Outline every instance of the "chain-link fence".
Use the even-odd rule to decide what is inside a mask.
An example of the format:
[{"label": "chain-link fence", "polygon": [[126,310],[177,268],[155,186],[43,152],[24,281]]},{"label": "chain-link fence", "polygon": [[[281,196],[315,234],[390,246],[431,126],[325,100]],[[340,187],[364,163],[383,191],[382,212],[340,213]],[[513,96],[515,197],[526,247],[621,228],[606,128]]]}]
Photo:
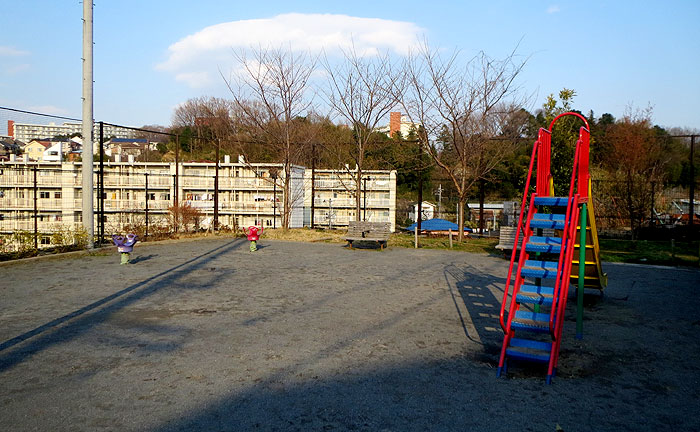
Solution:
[{"label": "chain-link fence", "polygon": [[[601,234],[619,237],[636,237],[639,232],[643,232],[648,235],[653,235],[653,231],[657,230],[662,233],[674,228],[683,228],[691,225],[700,226],[700,196],[696,191],[693,201],[694,212],[690,207],[690,188],[678,186],[671,187],[655,182],[628,182],[593,180],[592,185],[596,223]],[[696,186],[695,191],[700,189]]]}]

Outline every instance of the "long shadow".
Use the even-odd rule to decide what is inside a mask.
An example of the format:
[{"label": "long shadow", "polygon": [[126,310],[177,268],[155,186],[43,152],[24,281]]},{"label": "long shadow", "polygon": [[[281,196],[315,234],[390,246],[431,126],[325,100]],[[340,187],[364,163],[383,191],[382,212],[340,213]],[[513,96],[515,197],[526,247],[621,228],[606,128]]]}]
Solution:
[{"label": "long shadow", "polygon": [[[426,302],[398,314],[389,316],[331,344],[305,359],[260,379],[252,378],[221,396],[167,421],[152,430],[163,432],[201,430],[231,431],[252,430],[306,431],[311,430],[389,430],[412,431],[437,430],[514,430],[531,431],[554,430],[561,424],[566,430],[661,430],[668,427],[670,418],[665,407],[647,411],[642,417],[629,406],[640,403],[625,397],[589,398],[589,409],[597,415],[583,416],[570,405],[591,391],[616,394],[620,384],[599,389],[589,383],[580,382],[556,387],[544,387],[541,380],[505,380],[497,381],[490,365],[460,357],[427,361],[409,361],[377,367],[339,367],[340,376],[320,376],[308,372],[319,358],[331,357],[354,339],[371,337],[374,333],[403,319],[410,321],[424,307],[431,308],[435,299],[429,298]],[[504,280],[471,266],[448,265],[443,269],[456,306],[465,325],[465,334],[469,339],[498,349],[502,335],[497,316],[500,299],[496,298]],[[666,395],[678,409],[673,416],[674,430],[698,430],[700,419],[687,402],[687,395],[679,391]],[[639,392],[639,381],[622,384]],[[504,401],[514,402],[515,409],[503,410]],[[231,378],[232,384],[244,381]]]},{"label": "long shadow", "polygon": [[[242,245],[244,241],[237,239],[190,259],[183,263],[168,269],[83,307],[46,323],[0,344],[0,372],[21,362],[26,358],[59,342],[64,342],[86,331],[93,326],[103,321],[112,313],[152,294],[162,288],[176,284],[178,280],[192,271],[205,266],[207,262]],[[35,337],[30,343],[13,352],[7,350]],[[197,285],[204,288],[208,285],[206,281]],[[212,274],[212,280],[219,276]],[[69,324],[61,327],[65,323]]]},{"label": "long shadow", "polygon": [[156,254],[150,254],[148,255],[142,255],[138,256],[131,260],[130,259],[130,264],[135,264],[137,263],[146,261],[159,256]]},{"label": "long shadow", "polygon": [[501,299],[496,297],[490,287],[497,292],[502,292],[505,282],[505,278],[497,277],[473,266],[468,265],[458,266],[452,264],[445,267],[444,274],[457,313],[461,322],[465,335],[470,341],[483,346],[482,360],[491,364],[496,363],[503,335],[499,323],[499,315]]}]

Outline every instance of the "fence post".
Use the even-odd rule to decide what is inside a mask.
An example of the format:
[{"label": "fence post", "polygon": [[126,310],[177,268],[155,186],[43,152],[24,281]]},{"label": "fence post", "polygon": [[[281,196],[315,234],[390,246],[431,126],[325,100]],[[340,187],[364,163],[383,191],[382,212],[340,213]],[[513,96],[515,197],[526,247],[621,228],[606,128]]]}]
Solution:
[{"label": "fence post", "polygon": [[145,241],[148,237],[149,219],[149,190],[148,177],[148,173],[144,173],[145,179],[145,229],[144,239]]},{"label": "fence post", "polygon": [[655,182],[651,181],[651,198],[650,219],[650,227],[652,227],[655,225],[654,220],[655,197]]},{"label": "fence post", "polygon": [[671,249],[672,257],[672,261],[674,264],[676,260],[675,251],[675,239],[672,238],[671,241]]},{"label": "fence post", "polygon": [[178,206],[177,187],[177,174],[173,174],[173,209],[172,211],[173,229],[176,234],[178,232],[179,214]]},{"label": "fence post", "polygon": [[101,244],[104,239],[104,166],[103,162],[104,154],[104,145],[103,147],[104,137],[103,122],[100,120],[99,137],[99,171],[98,202],[98,208],[99,220],[98,227],[99,239],[98,243]]},{"label": "fence post", "polygon": [[449,246],[451,250],[453,247],[453,234],[452,229],[449,229]]},{"label": "fence post", "polygon": [[694,202],[694,189],[695,185],[694,168],[694,148],[695,138],[696,134],[691,136],[690,157],[690,180],[689,195],[689,217],[690,237],[692,241],[693,233],[692,228],[693,226],[695,213]]},{"label": "fence post", "polygon": [[34,204],[33,208],[34,214],[34,249],[38,251],[38,199],[37,172],[38,164],[34,165],[33,174]]}]

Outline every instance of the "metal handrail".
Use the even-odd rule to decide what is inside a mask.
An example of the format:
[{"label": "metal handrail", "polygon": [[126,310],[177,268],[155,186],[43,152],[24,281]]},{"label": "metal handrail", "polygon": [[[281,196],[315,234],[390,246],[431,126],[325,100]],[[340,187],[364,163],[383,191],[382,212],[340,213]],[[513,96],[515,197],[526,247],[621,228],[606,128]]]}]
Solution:
[{"label": "metal handrail", "polygon": [[[555,279],[555,285],[552,302],[553,306],[550,311],[549,326],[549,331],[553,338],[556,338],[553,325],[558,303],[559,292],[561,289],[561,276],[564,272],[564,256],[568,254],[569,240],[569,232],[571,228],[571,223],[568,230],[563,230],[561,244],[561,248],[557,267],[559,276]],[[572,217],[575,185],[576,185],[577,169],[582,141],[579,137],[576,144],[571,179],[570,188],[568,196],[567,208],[565,216],[565,221],[570,221]]]},{"label": "metal handrail", "polygon": [[512,275],[513,266],[517,252],[517,247],[522,225],[523,216],[529,190],[534,164],[540,144],[540,139],[538,138],[533,145],[533,149],[528,171],[528,175],[526,181],[525,188],[521,205],[518,223],[515,237],[508,272],[508,276],[504,291],[503,300],[501,303],[500,315],[499,317],[501,326],[504,332],[506,331],[506,325],[504,321],[505,307],[509,291]]},{"label": "metal handrail", "polygon": [[[529,239],[531,232],[530,223],[533,218],[528,217],[526,221],[526,225],[524,230],[521,248],[521,252],[518,263],[518,269],[522,269],[524,265],[525,260],[529,258],[529,255],[526,250],[526,243]],[[511,297],[511,302],[509,308],[509,314],[513,314],[518,307],[517,302],[517,298],[518,290],[522,283],[521,271],[517,271],[516,278],[513,289],[513,293]],[[530,205],[528,209],[528,215],[532,215],[535,210],[534,205],[535,198],[537,197],[537,193],[533,193],[531,196]],[[506,334],[510,334],[511,324],[512,320],[509,319],[505,330]],[[517,244],[516,242],[513,247],[516,248]]]}]

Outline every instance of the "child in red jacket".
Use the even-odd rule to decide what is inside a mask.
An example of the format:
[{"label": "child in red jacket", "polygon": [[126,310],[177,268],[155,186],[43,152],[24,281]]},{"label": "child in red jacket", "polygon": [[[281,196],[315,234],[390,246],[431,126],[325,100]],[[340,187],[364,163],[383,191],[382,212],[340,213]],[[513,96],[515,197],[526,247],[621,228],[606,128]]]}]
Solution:
[{"label": "child in red jacket", "polygon": [[247,235],[247,238],[250,242],[250,251],[253,252],[257,250],[256,242],[258,241],[260,236],[263,232],[262,224],[259,230],[257,226],[251,226],[247,228],[243,228],[244,233]]}]

